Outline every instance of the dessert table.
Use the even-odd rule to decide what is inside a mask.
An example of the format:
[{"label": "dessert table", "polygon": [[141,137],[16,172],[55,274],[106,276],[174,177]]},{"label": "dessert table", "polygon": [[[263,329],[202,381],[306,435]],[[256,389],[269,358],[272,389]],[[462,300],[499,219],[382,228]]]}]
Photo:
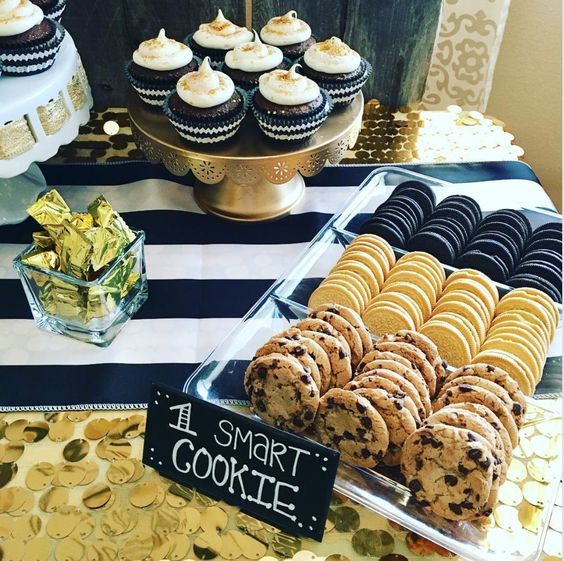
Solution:
[{"label": "dessert table", "polygon": [[[458,183],[456,192],[472,194],[486,211],[510,204],[551,209],[551,204],[531,169],[518,160],[524,153],[499,121],[453,107],[443,112],[422,112],[410,107],[392,114],[373,101],[367,103],[358,144],[344,156],[343,165],[330,167],[306,181],[306,196],[290,215],[278,221],[260,224],[232,224],[202,213],[194,202],[191,176],[176,179],[159,166],[147,164],[133,143],[126,113],[121,109],[96,109],[76,141],[60,149],[58,155],[42,168],[49,186],[56,186],[71,206],[77,208],[103,192],[130,225],[145,231],[150,298],[109,349],[100,349],[36,329],[11,262],[36,227],[29,221],[0,228],[0,281],[5,299],[0,311],[0,479],[0,560],[90,560],[277,559],[346,561],[371,557],[389,561],[440,559],[451,554],[335,493],[323,543],[291,536],[217,501],[165,479],[140,462],[145,426],[144,408],[150,380],[160,380],[180,389],[194,368],[290,263],[376,164],[402,163],[422,173]],[[506,497],[494,526],[500,557],[536,530],[535,506],[527,496]],[[551,561],[561,558],[562,504],[559,500],[552,516],[542,558]],[[558,383],[541,386],[545,405],[561,413]],[[545,435],[556,453],[561,431],[559,421]]]}]

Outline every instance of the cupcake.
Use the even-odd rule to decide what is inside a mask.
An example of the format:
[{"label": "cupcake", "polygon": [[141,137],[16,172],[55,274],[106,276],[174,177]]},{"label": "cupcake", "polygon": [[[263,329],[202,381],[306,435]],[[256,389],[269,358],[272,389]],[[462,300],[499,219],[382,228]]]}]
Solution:
[{"label": "cupcake", "polygon": [[298,19],[296,11],[292,10],[282,16],[271,18],[261,30],[260,33],[262,40],[267,44],[279,47],[282,51],[285,57],[293,61],[301,57],[316,41],[312,35],[310,26],[302,20]]},{"label": "cupcake", "polygon": [[342,106],[350,104],[371,74],[372,66],[355,51],[337,37],[333,37],[325,41],[312,45],[300,60],[303,74],[315,81],[329,93],[335,106]]},{"label": "cupcake", "polygon": [[51,67],[54,62],[65,34],[63,27],[58,23],[45,17],[41,8],[33,4],[28,0],[0,0],[0,64],[4,75],[23,76],[41,73]]},{"label": "cupcake", "polygon": [[245,27],[240,27],[225,18],[221,10],[218,10],[218,15],[212,22],[201,24],[198,30],[188,37],[185,41],[192,49],[196,55],[202,59],[206,56],[210,58],[211,65],[216,69],[220,68],[228,51],[243,43],[253,41],[253,34]]},{"label": "cupcake", "polygon": [[222,71],[233,79],[236,85],[246,90],[250,90],[256,88],[259,82],[259,77],[266,72],[276,69],[288,69],[291,64],[290,60],[284,58],[281,50],[277,47],[263,44],[255,30],[255,37],[253,42],[247,42],[239,45],[225,55],[225,61],[222,67]]},{"label": "cupcake", "polygon": [[40,7],[46,17],[55,21],[59,22],[64,11],[66,7],[66,0],[31,0],[32,3]]},{"label": "cupcake", "polygon": [[186,74],[197,69],[197,64],[189,47],[182,43],[166,37],[165,30],[161,29],[157,38],[152,39],[142,42],[134,52],[131,60],[126,67],[126,77],[145,104],[161,108],[166,96],[175,91],[178,80]]},{"label": "cupcake", "polygon": [[259,79],[259,87],[254,92],[252,99],[253,112],[263,133],[271,139],[288,142],[303,141],[312,136],[321,126],[328,116],[332,108],[332,102],[327,92],[320,88],[313,80],[297,73],[297,65],[293,65],[289,70],[275,70],[262,75]]},{"label": "cupcake", "polygon": [[225,74],[212,68],[209,58],[206,57],[198,70],[184,75],[177,83],[176,92],[169,95],[166,99],[163,107],[165,114],[181,136],[190,142],[209,144],[222,142],[232,137],[237,131],[246,113],[248,105],[246,91],[236,88],[231,78]]}]

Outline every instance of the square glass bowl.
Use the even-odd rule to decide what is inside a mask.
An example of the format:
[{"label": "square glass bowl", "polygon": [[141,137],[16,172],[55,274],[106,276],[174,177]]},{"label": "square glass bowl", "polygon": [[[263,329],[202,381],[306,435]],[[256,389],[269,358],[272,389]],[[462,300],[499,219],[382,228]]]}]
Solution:
[{"label": "square glass bowl", "polygon": [[18,273],[37,326],[42,329],[67,336],[102,347],[108,346],[148,297],[148,289],[145,264],[144,245],[145,235],[143,231],[134,231],[135,238],[113,262],[109,268],[95,280],[89,281],[82,280],[57,271],[47,270],[27,264],[22,261],[35,248],[34,244],[29,245],[14,259],[13,264]]}]

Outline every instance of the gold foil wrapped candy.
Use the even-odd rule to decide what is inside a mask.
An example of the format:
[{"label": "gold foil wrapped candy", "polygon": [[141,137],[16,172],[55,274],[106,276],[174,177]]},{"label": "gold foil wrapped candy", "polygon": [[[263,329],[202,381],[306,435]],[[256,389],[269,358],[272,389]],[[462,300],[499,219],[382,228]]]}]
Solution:
[{"label": "gold foil wrapped candy", "polygon": [[[38,296],[46,312],[54,316],[81,323],[86,323],[93,319],[103,318],[115,311],[141,276],[135,271],[137,256],[133,254],[122,255],[125,249],[137,237],[104,197],[100,196],[88,206],[88,212],[71,213],[70,209],[57,190],[52,190],[28,208],[28,212],[45,230],[33,233],[34,250],[23,257],[22,262],[46,271],[31,271],[31,276],[39,288]],[[78,281],[51,274],[50,271],[57,271]]]}]

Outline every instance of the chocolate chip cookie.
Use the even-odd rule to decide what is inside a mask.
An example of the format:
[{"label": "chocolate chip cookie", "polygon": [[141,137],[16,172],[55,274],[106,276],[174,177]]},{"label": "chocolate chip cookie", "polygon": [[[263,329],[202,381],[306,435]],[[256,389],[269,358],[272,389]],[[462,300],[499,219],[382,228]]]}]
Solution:
[{"label": "chocolate chip cookie", "polygon": [[336,388],[330,390],[321,398],[314,426],[315,433],[322,444],[338,450],[343,460],[351,464],[362,467],[374,467],[380,462],[388,447],[389,437],[386,425],[382,417],[369,401],[358,394],[344,389]]},{"label": "chocolate chip cookie", "polygon": [[251,408],[261,419],[279,428],[296,432],[302,432],[313,424],[318,407],[320,397],[318,388],[307,369],[295,358],[277,353],[273,353],[262,357],[258,357],[249,364],[244,377],[244,386],[251,403]]},{"label": "chocolate chip cookie", "polygon": [[373,350],[365,355],[357,367],[357,373],[361,373],[367,364],[375,360],[387,359],[396,361],[408,368],[412,368],[411,363],[405,358],[398,354],[387,351]]},{"label": "chocolate chip cookie", "polygon": [[[445,381],[445,384],[456,378],[469,375],[481,377],[497,384],[505,389],[513,401],[512,411],[517,416],[516,419],[523,419],[526,413],[527,407],[525,396],[517,383],[506,371],[499,367],[483,363],[478,363],[465,366],[450,374]],[[518,422],[519,427],[523,424]]]},{"label": "chocolate chip cookie", "polygon": [[338,339],[345,350],[350,361],[350,355],[351,351],[348,343],[344,336],[328,322],[318,319],[307,318],[295,324],[294,326],[302,331],[311,331],[326,334]]},{"label": "chocolate chip cookie", "polygon": [[498,397],[487,389],[473,385],[465,383],[446,389],[437,399],[433,404],[434,412],[449,404],[469,402],[483,405],[490,409],[499,419],[507,431],[513,448],[518,445],[518,429],[509,407]]},{"label": "chocolate chip cookie", "polygon": [[314,311],[309,314],[310,319],[319,319],[328,323],[338,331],[345,339],[350,349],[351,357],[351,362],[353,369],[359,363],[363,355],[363,344],[357,331],[351,323],[341,316],[329,311]]},{"label": "chocolate chip cookie", "polygon": [[476,518],[485,510],[492,486],[494,459],[487,441],[472,431],[441,424],[422,427],[409,436],[404,444],[401,465],[401,470],[406,480],[407,485],[420,505],[445,518],[452,520],[468,520]]},{"label": "chocolate chip cookie", "polygon": [[366,398],[381,415],[387,427],[389,436],[389,444],[388,449],[382,460],[384,464],[391,466],[399,465],[401,458],[403,445],[408,436],[414,432],[417,428],[415,420],[413,416],[403,404],[402,400],[394,396],[385,390],[377,388],[362,388],[355,390],[356,394]]},{"label": "chocolate chip cookie", "polygon": [[363,356],[372,350],[373,346],[373,342],[369,332],[363,323],[361,317],[354,310],[338,304],[324,304],[315,308],[315,311],[327,311],[339,315],[349,322],[356,330],[362,342]]},{"label": "chocolate chip cookie", "polygon": [[394,342],[384,341],[379,339],[374,346],[376,350],[389,351],[400,355],[407,359],[413,367],[415,367],[422,375],[428,387],[431,398],[435,395],[437,387],[437,380],[434,368],[433,368],[422,351],[412,344],[401,342]]},{"label": "chocolate chip cookie", "polygon": [[352,377],[352,370],[350,360],[350,356],[337,338],[326,334],[307,330],[301,332],[303,337],[311,339],[319,345],[326,353],[329,359],[331,372],[330,377],[329,387],[342,387],[348,383]]}]

